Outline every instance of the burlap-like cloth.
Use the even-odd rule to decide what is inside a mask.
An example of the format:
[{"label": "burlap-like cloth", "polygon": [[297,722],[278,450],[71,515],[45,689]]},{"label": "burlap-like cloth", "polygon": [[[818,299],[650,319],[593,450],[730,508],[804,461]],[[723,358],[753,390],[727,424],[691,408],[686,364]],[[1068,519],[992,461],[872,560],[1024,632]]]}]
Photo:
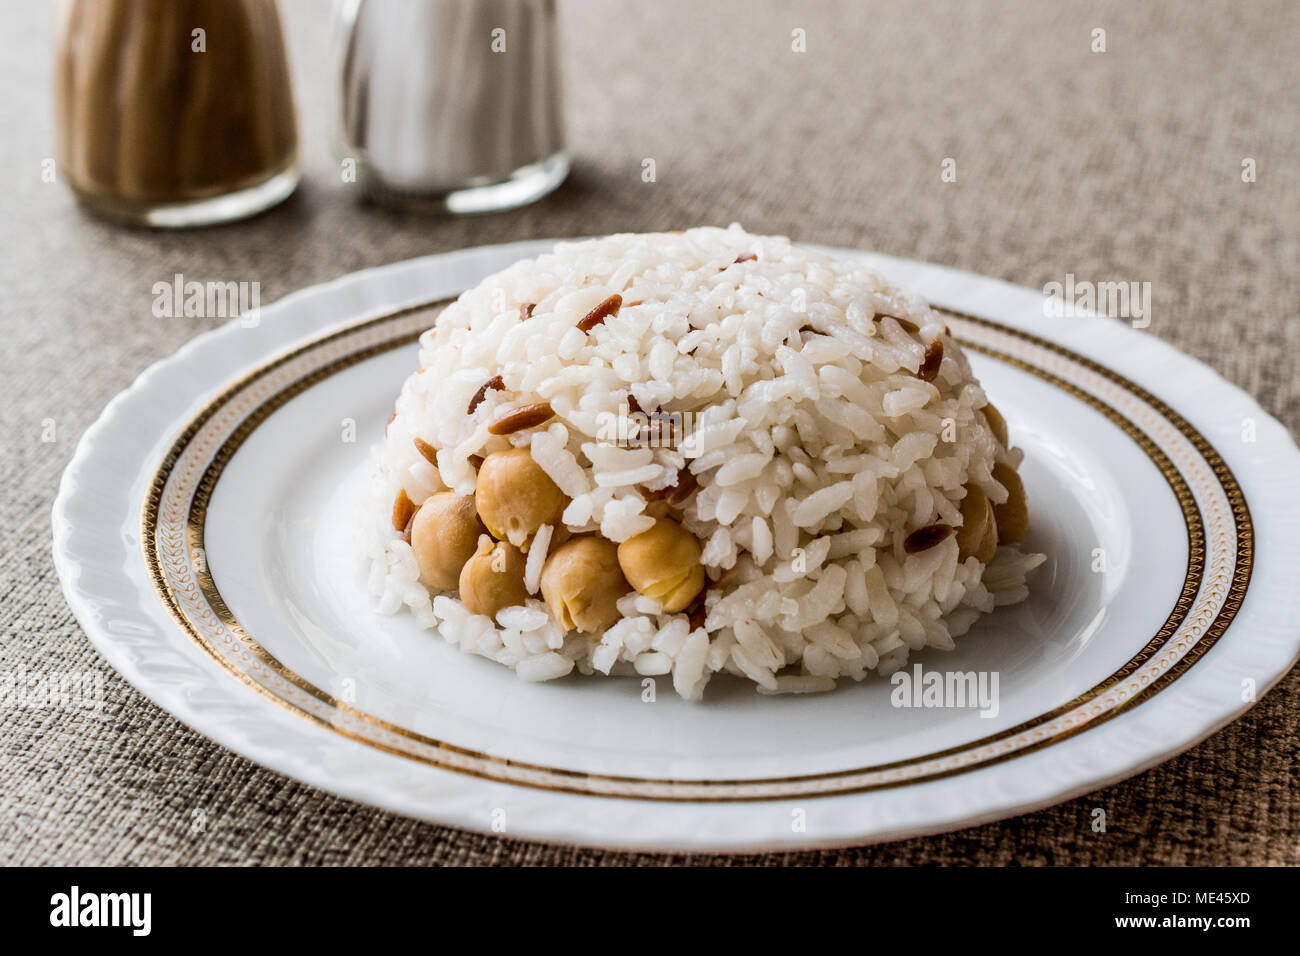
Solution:
[{"label": "burlap-like cloth", "polygon": [[[65,607],[51,564],[49,510],[60,474],[82,433],[114,394],[212,322],[151,317],[151,284],[175,273],[260,280],[264,303],[305,285],[418,254],[515,239],[742,222],[747,229],[931,260],[1037,287],[1065,276],[1152,282],[1154,333],[1209,363],[1295,430],[1300,423],[1298,279],[1300,69],[1294,56],[1300,9],[1292,0],[1201,3],[896,2],[794,4],[560,1],[575,174],[561,191],[530,209],[488,217],[441,222],[362,207],[328,152],[329,29],[318,2],[295,0],[284,7],[296,79],[306,178],[298,196],[277,211],[236,226],[178,235],[121,230],[84,217],[63,185],[42,182],[41,161],[51,155],[51,18],[45,4],[9,4],[0,38],[0,190],[0,312],[3,316],[0,500],[1,671],[102,673],[107,700],[102,715],[31,707],[0,708],[0,862],[173,863],[608,863],[673,859],[543,846],[429,826],[332,797],[249,763],[191,732],[132,690],[102,662]],[[761,858],[696,858],[710,862],[907,863],[1300,863],[1300,674],[1294,673],[1243,718],[1186,754],[1127,782],[1039,813],[941,836],[859,849]],[[1090,829],[1092,807],[1107,809],[1107,833]],[[956,160],[957,182],[940,181],[944,159]],[[807,52],[791,52],[793,29],[805,30]],[[642,182],[643,159],[655,159],[657,182]],[[1095,28],[1106,30],[1106,53],[1091,52]],[[1243,182],[1243,159],[1254,158],[1257,182]],[[56,442],[41,442],[47,418],[56,422]]]}]

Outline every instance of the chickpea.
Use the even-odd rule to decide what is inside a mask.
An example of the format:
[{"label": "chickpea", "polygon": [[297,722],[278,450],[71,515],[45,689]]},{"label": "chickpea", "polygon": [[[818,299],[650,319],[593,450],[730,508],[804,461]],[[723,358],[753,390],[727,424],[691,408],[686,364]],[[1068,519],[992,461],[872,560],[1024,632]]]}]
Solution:
[{"label": "chickpea", "polygon": [[509,542],[495,542],[486,534],[479,538],[477,549],[461,570],[459,578],[459,592],[461,601],[470,612],[494,618],[503,608],[524,605],[528,596],[524,581],[525,559],[521,551]]},{"label": "chickpea", "polygon": [[963,561],[973,555],[983,564],[987,564],[995,554],[998,540],[993,507],[980,487],[973,484],[967,487],[967,492],[961,503],[963,523],[957,530],[957,541],[959,548],[959,558]]},{"label": "chickpea", "polygon": [[673,613],[685,609],[705,585],[705,571],[700,563],[701,548],[697,539],[676,522],[667,518],[659,518],[653,527],[629,539],[618,546],[618,562],[626,578],[640,593],[659,600],[665,612]]},{"label": "chickpea", "polygon": [[496,538],[509,541],[517,547],[524,548],[537,529],[544,524],[557,524],[569,500],[535,461],[527,447],[517,447],[488,454],[479,469],[476,487],[476,496],[478,512],[489,532]]},{"label": "chickpea", "polygon": [[599,633],[618,621],[617,601],[632,589],[619,569],[617,545],[598,536],[582,536],[570,540],[549,554],[540,577],[540,588],[543,598],[560,625],[567,630],[575,629],[587,633]]},{"label": "chickpea", "polygon": [[1008,490],[1008,500],[1004,503],[993,507],[999,541],[1008,544],[1015,544],[1024,536],[1028,527],[1028,514],[1025,490],[1018,473],[1008,465],[997,462],[992,472],[994,478]]},{"label": "chickpea", "polygon": [[446,592],[456,588],[462,568],[475,552],[479,536],[483,530],[475,509],[475,499],[471,496],[460,496],[448,491],[431,495],[417,511],[412,525],[410,542],[420,570],[420,579],[426,586]]}]

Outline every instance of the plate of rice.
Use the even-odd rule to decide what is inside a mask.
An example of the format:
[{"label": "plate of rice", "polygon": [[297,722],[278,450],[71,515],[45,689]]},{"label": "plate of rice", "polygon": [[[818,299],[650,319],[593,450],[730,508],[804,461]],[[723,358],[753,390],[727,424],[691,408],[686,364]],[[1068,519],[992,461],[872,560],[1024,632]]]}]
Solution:
[{"label": "plate of rice", "polygon": [[1185,750],[1244,711],[1296,661],[1299,451],[1283,427],[1211,370],[1119,320],[1064,314],[1042,293],[932,265],[751,234],[735,226],[468,249],[370,270],[306,290],[195,341],[142,375],[88,431],[64,476],[54,513],[55,557],[69,602],[98,649],[133,685],[194,728],[262,764],[337,793],[431,821],[527,838],[663,850],[754,850],[862,843],[948,829],[1044,806],[1105,785]]}]

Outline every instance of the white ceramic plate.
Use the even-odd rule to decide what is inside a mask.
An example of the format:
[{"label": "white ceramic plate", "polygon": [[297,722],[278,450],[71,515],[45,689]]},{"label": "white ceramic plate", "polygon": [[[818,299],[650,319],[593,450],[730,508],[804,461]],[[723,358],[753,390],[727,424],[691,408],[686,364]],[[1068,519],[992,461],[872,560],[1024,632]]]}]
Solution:
[{"label": "white ceramic plate", "polygon": [[432,821],[532,838],[620,847],[749,850],[866,842],[952,828],[1045,806],[1128,776],[1184,750],[1247,709],[1297,658],[1300,453],[1283,427],[1206,367],[1116,320],[1046,318],[1041,294],[949,269],[849,251],[953,312],[950,322],[1023,450],[1032,526],[1028,546],[1049,556],[1032,578],[1031,600],[987,617],[949,653],[914,655],[927,669],[997,674],[997,710],[892,707],[890,683],[876,678],[822,696],[769,698],[718,678],[701,705],[678,700],[666,680],[649,702],[638,680],[570,678],[537,686],[421,632],[409,616],[381,617],[372,612],[349,536],[350,517],[400,383],[416,365],[415,339],[444,299],[551,243],[534,242],[433,256],[360,273],[286,297],[249,329],[236,322],[201,337],[143,374],[89,429],[63,478],[53,517],[55,559],[70,606],[103,655],[140,691],[203,734],[269,767],[339,794]]}]

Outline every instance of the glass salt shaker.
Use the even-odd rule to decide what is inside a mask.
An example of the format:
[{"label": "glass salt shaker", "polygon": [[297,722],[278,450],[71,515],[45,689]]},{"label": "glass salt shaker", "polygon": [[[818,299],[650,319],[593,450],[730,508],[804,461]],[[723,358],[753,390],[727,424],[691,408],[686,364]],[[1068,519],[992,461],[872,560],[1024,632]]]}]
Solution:
[{"label": "glass salt shaker", "polygon": [[343,0],[337,8],[339,93],[336,140],[346,180],[351,171],[367,196],[390,205],[456,213],[488,212],[528,204],[555,189],[569,173],[569,156],[565,150],[555,0]]}]

